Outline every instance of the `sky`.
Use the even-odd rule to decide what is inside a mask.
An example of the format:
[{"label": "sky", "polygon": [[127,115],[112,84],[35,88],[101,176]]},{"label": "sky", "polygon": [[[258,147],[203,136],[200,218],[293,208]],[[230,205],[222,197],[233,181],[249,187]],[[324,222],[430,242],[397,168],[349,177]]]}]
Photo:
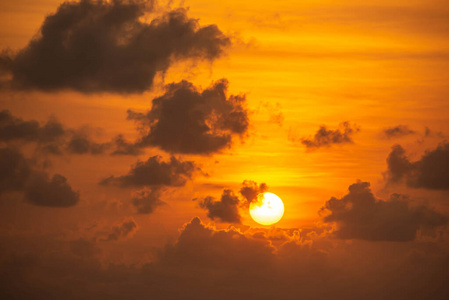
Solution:
[{"label": "sky", "polygon": [[[234,1],[124,1],[1,0],[0,7],[0,295],[2,299],[409,299],[448,299],[447,272],[449,265],[449,4],[443,0],[373,1]],[[284,218],[270,227],[254,222],[247,209],[258,193],[269,191],[284,200]]]}]

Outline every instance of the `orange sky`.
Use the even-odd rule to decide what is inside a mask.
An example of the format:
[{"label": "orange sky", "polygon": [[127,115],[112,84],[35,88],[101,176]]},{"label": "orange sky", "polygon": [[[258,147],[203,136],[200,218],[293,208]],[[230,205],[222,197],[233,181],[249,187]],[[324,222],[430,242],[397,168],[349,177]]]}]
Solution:
[{"label": "orange sky", "polygon": [[[170,189],[161,196],[165,204],[150,214],[136,214],[130,199],[133,189],[99,186],[97,182],[109,176],[126,174],[137,160],[145,161],[156,153],[168,159],[169,153],[157,147],[146,148],[140,156],[68,155],[50,157],[49,174],[62,173],[75,191],[80,191],[80,200],[76,206],[66,209],[43,208],[14,200],[21,195],[4,194],[1,225],[3,234],[10,232],[35,232],[59,236],[65,241],[95,234],[87,228],[110,228],[124,218],[133,217],[139,227],[133,237],[116,244],[102,246],[103,258],[134,263],[137,257],[153,258],[157,248],[176,240],[181,226],[197,215],[205,224],[210,222],[220,228],[228,228],[229,223],[210,219],[194,198],[200,199],[210,195],[218,199],[224,188],[231,188],[237,193],[244,180],[263,182],[285,202],[285,216],[275,227],[282,228],[305,228],[327,226],[318,212],[331,197],[341,198],[348,193],[347,188],[359,179],[371,183],[372,190],[379,199],[387,199],[391,193],[401,193],[413,196],[413,203],[428,205],[447,215],[449,211],[447,188],[434,189],[414,188],[404,183],[393,185],[387,184],[387,158],[393,145],[399,144],[405,149],[410,161],[418,161],[426,151],[431,151],[446,140],[449,133],[449,39],[449,6],[447,0],[377,1],[264,1],[219,1],[185,0],[172,2],[171,7],[188,7],[188,16],[199,20],[201,26],[215,24],[233,42],[224,55],[211,62],[184,60],[172,62],[164,76],[158,73],[153,87],[142,93],[121,94],[104,91],[85,93],[72,89],[63,89],[59,91],[0,89],[0,107],[25,120],[37,120],[42,123],[53,115],[68,128],[90,127],[93,138],[104,143],[120,133],[131,141],[140,137],[135,122],[126,119],[128,108],[141,113],[151,109],[151,100],[164,92],[163,85],[185,79],[204,89],[223,77],[229,81],[228,95],[245,94],[250,122],[248,131],[242,137],[234,136],[231,148],[208,155],[174,154],[182,159],[195,161],[201,168],[183,187]],[[2,0],[0,4],[0,49],[22,50],[37,33],[46,16],[55,12],[61,0]],[[300,141],[313,137],[321,125],[335,131],[346,120],[354,130],[349,143],[336,143],[309,149]],[[407,126],[413,133],[387,138],[382,130],[400,125]],[[241,209],[242,224],[236,226],[258,228],[245,209]],[[22,149],[29,157],[33,156],[32,148],[26,145]],[[168,10],[168,6],[160,3],[156,14]],[[426,136],[426,127],[433,133]]]}]

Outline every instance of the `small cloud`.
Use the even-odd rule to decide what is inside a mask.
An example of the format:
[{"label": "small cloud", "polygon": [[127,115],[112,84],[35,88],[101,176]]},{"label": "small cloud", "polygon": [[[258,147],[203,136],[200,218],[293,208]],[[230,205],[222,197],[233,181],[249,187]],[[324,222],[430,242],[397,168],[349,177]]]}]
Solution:
[{"label": "small cloud", "polygon": [[339,128],[334,130],[329,129],[324,125],[320,126],[320,127],[313,137],[309,138],[302,138],[301,142],[308,150],[312,150],[323,147],[329,147],[336,144],[352,144],[353,142],[352,136],[361,129],[356,125],[352,125],[348,122],[343,122],[339,124]]}]

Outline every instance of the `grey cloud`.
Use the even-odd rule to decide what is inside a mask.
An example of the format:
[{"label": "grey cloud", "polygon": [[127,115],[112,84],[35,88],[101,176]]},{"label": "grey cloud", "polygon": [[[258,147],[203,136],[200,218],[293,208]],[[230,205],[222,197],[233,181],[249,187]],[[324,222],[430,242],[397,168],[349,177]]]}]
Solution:
[{"label": "grey cloud", "polygon": [[66,177],[55,173],[51,179],[49,179],[48,173],[37,171],[32,161],[25,158],[17,149],[11,148],[0,148],[0,193],[10,191],[14,191],[23,192],[25,201],[38,206],[59,207],[69,207],[75,205],[79,200],[79,193],[74,191],[68,183]]},{"label": "grey cloud", "polygon": [[99,184],[106,185],[115,185],[123,187],[133,187],[156,186],[184,186],[187,180],[192,178],[193,173],[197,168],[193,161],[182,161],[172,156],[168,162],[162,161],[160,156],[151,156],[146,162],[139,161],[133,165],[129,173],[126,175],[116,177],[112,176],[104,179]]},{"label": "grey cloud", "polygon": [[0,148],[0,193],[7,191],[22,191],[31,173],[30,162],[24,158],[22,154],[16,149],[12,148]]},{"label": "grey cloud", "polygon": [[157,72],[166,72],[173,62],[184,59],[207,60],[211,61],[221,56],[230,43],[230,39],[223,34],[216,25],[199,26],[198,20],[187,17],[187,10],[181,8],[166,12],[157,18],[152,14],[153,19],[148,23],[142,21],[142,17],[153,11],[153,1],[126,1],[122,0],[108,1],[83,0],[79,2],[65,2],[60,5],[56,12],[46,17],[37,36],[32,39],[26,47],[13,54],[3,51],[0,57],[0,68],[12,76],[12,81],[2,83],[18,89],[36,89],[48,91],[71,89],[87,93],[96,92],[141,93],[151,88]]},{"label": "grey cloud", "polygon": [[394,145],[387,159],[387,164],[388,168],[386,175],[387,183],[398,183],[404,180],[408,187],[417,188],[422,188],[436,190],[449,190],[449,143],[441,143],[436,149],[428,151],[418,160],[414,162],[412,162],[407,158],[405,150],[399,145]]},{"label": "grey cloud", "polygon": [[138,143],[141,146],[156,146],[170,153],[201,154],[210,154],[231,146],[233,135],[244,135],[248,129],[249,123],[245,95],[236,95],[227,96],[228,80],[222,79],[201,92],[191,82],[183,81],[167,85],[165,94],[152,100],[152,108],[146,114],[128,111],[128,119],[134,120],[140,125],[143,135]]},{"label": "grey cloud", "polygon": [[99,239],[102,241],[117,241],[125,239],[130,237],[135,234],[138,228],[137,224],[133,218],[125,218],[118,224],[112,227],[110,232],[106,235],[106,237]]},{"label": "grey cloud", "polygon": [[414,240],[419,229],[433,230],[448,223],[448,217],[441,214],[432,209],[425,206],[412,207],[405,196],[393,194],[388,201],[384,201],[376,199],[371,191],[369,182],[358,182],[349,186],[349,193],[340,199],[334,197],[327,201],[320,212],[329,214],[324,217],[324,222],[336,222],[339,228],[334,232],[337,237],[343,239],[359,239],[373,241],[395,241],[402,242]]},{"label": "grey cloud", "polygon": [[257,195],[266,191],[268,187],[265,182],[259,185],[255,182],[250,180],[243,180],[241,189],[238,191],[243,198],[239,198],[231,189],[224,189],[222,194],[220,200],[216,200],[213,196],[208,196],[199,201],[199,206],[208,211],[208,217],[213,220],[217,219],[221,222],[236,223],[241,223],[241,217],[239,209],[241,207],[248,209],[250,203],[257,199]]},{"label": "grey cloud", "polygon": [[62,125],[55,118],[51,118],[42,126],[36,120],[25,121],[20,118],[14,117],[8,110],[0,111],[0,141],[5,142],[9,142],[17,140],[40,142],[41,143],[47,143],[52,142],[60,138],[65,134],[65,130]]},{"label": "grey cloud", "polygon": [[392,127],[384,128],[382,132],[383,132],[384,136],[389,139],[393,138],[397,138],[409,135],[415,134],[417,132],[413,130],[412,130],[405,125],[399,125]]},{"label": "grey cloud", "polygon": [[240,201],[238,197],[229,189],[225,189],[219,201],[216,201],[212,196],[208,196],[199,202],[200,207],[206,209],[208,212],[208,217],[213,220],[217,219],[222,222],[233,223],[241,223],[241,219],[238,208]]},{"label": "grey cloud", "polygon": [[148,214],[153,213],[156,208],[160,206],[167,204],[160,199],[162,191],[160,187],[153,187],[151,188],[146,188],[135,192],[132,199],[132,203],[140,214]]},{"label": "grey cloud", "polygon": [[324,125],[321,126],[312,138],[302,138],[301,143],[308,149],[314,149],[322,147],[328,147],[335,144],[348,144],[353,143],[352,135],[360,130],[356,125],[352,125],[348,122],[344,122],[339,124],[339,128],[334,130],[329,129]]},{"label": "grey cloud", "polygon": [[138,145],[129,142],[120,134],[108,142],[97,142],[92,136],[92,129],[87,126],[77,129],[67,128],[54,117],[50,117],[43,125],[35,120],[24,120],[14,116],[7,109],[0,112],[0,142],[7,144],[12,144],[17,142],[34,143],[38,145],[37,149],[43,153],[56,155],[71,154],[92,154],[94,155],[108,153],[112,155],[136,155],[141,154],[142,150]]},{"label": "grey cloud", "polygon": [[257,199],[257,195],[266,191],[267,191],[268,187],[266,183],[262,183],[259,185],[255,182],[250,180],[246,180],[241,184],[243,185],[241,189],[240,188],[240,193],[245,199],[248,205],[253,201]]},{"label": "grey cloud", "polygon": [[68,183],[66,178],[60,174],[56,174],[49,180],[47,173],[34,173],[27,185],[25,191],[25,200],[37,206],[58,207],[68,207],[76,205],[79,200],[79,192],[73,191],[72,187]]}]

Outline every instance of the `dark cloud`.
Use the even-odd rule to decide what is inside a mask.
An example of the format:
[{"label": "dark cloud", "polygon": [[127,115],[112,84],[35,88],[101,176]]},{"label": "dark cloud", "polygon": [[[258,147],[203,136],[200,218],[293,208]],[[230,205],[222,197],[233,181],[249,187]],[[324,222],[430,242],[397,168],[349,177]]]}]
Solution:
[{"label": "dark cloud", "polygon": [[416,131],[409,129],[408,126],[404,125],[399,125],[392,127],[384,128],[382,132],[383,132],[384,136],[389,139],[393,138],[397,138],[409,135],[415,134],[417,132]]},{"label": "dark cloud", "polygon": [[81,132],[74,132],[69,140],[66,145],[66,148],[69,153],[76,154],[88,154],[86,153],[95,154],[102,154],[111,147],[111,143],[99,143],[95,142],[86,134],[80,131]]},{"label": "dark cloud", "polygon": [[163,265],[193,265],[195,268],[200,267],[215,268],[219,267],[230,268],[236,270],[244,270],[252,272],[258,270],[269,268],[274,259],[274,249],[267,240],[252,238],[243,234],[235,229],[223,230],[216,230],[203,224],[199,218],[195,217],[190,222],[186,224],[176,243],[172,246],[167,247],[164,252],[160,252],[159,263]]},{"label": "dark cloud", "polygon": [[308,149],[314,149],[322,147],[328,147],[334,144],[344,144],[353,143],[352,135],[360,130],[356,125],[352,125],[348,122],[344,122],[339,124],[339,128],[334,130],[329,129],[324,125],[322,125],[312,138],[302,138],[301,143]]},{"label": "dark cloud", "polygon": [[[258,233],[243,231],[232,227],[223,230],[204,224],[199,218],[194,218],[181,229],[177,239],[159,250],[154,257],[148,238],[144,238],[140,247],[135,247],[137,237],[130,243],[109,243],[79,239],[70,242],[66,237],[35,235],[30,237],[0,233],[2,244],[0,248],[0,296],[4,299],[127,299],[134,300],[148,298],[149,290],[153,299],[160,300],[191,299],[244,300],[297,299],[299,295],[306,299],[365,299],[369,300],[386,299],[426,299],[445,300],[449,294],[446,275],[449,265],[447,243],[420,242],[404,243],[377,243],[355,240],[350,243],[326,237],[303,244],[295,240],[294,232],[281,239],[287,241],[276,246],[269,237],[279,231],[256,229]],[[122,252],[130,247],[145,249],[137,255],[131,255],[132,251]],[[103,251],[99,256],[97,248],[108,250],[114,247],[120,251]]]},{"label": "dark cloud", "polygon": [[64,136],[65,130],[62,125],[55,118],[51,118],[42,126],[36,120],[25,121],[20,118],[14,117],[8,110],[0,111],[0,142],[9,142],[19,140],[31,142],[48,143],[53,142]]},{"label": "dark cloud", "polygon": [[199,202],[200,207],[206,209],[208,212],[208,217],[213,220],[219,219],[221,222],[234,223],[241,223],[241,219],[238,208],[240,201],[238,197],[229,189],[225,189],[219,201],[216,201],[212,196],[208,196]]},{"label": "dark cloud", "polygon": [[31,172],[30,162],[24,158],[22,154],[16,149],[12,148],[0,148],[0,194],[5,191],[20,191],[24,189],[25,184],[29,177]]},{"label": "dark cloud", "polygon": [[165,72],[174,61],[185,59],[213,60],[221,55],[226,47],[230,45],[230,40],[214,25],[201,27],[196,19],[187,18],[187,9],[176,9],[154,18],[148,23],[142,21],[142,17],[152,11],[153,1],[126,1],[122,0],[104,1],[83,0],[79,2],[63,2],[56,12],[46,17],[37,36],[24,48],[12,55],[4,51],[0,58],[0,66],[3,72],[9,72],[12,76],[11,86],[20,89],[36,89],[50,91],[65,89],[71,89],[87,93],[94,92],[140,93],[151,88],[154,78],[158,72]]},{"label": "dark cloud", "polygon": [[115,137],[112,143],[114,145],[114,149],[111,155],[138,155],[142,153],[142,149],[137,145],[135,143],[131,143],[126,140],[123,135],[120,134]]},{"label": "dark cloud", "polygon": [[126,218],[123,220],[118,224],[112,227],[110,232],[107,234],[105,238],[102,238],[99,240],[104,241],[117,241],[125,239],[130,237],[134,235],[138,228],[137,224],[133,218]]},{"label": "dark cloud", "polygon": [[134,192],[132,200],[132,203],[140,214],[148,214],[152,213],[157,207],[167,204],[160,199],[162,191],[160,187],[153,187],[151,188],[147,188]]},{"label": "dark cloud", "polygon": [[431,151],[427,151],[418,161],[412,162],[407,158],[405,150],[399,145],[395,145],[387,158],[387,163],[388,169],[386,173],[386,178],[388,183],[397,183],[403,181],[410,187],[417,188],[421,188],[437,190],[449,190],[449,143],[442,143],[435,149]]},{"label": "dark cloud", "polygon": [[257,195],[260,193],[263,193],[267,191],[268,187],[266,183],[262,183],[259,185],[255,182],[250,180],[246,180],[241,184],[243,185],[241,189],[240,188],[240,193],[245,199],[248,205],[253,201],[257,199]]},{"label": "dark cloud", "polygon": [[93,129],[87,126],[76,129],[66,128],[54,117],[50,117],[42,126],[37,120],[25,120],[15,117],[7,109],[0,112],[0,142],[7,144],[11,144],[17,142],[37,143],[37,150],[43,153],[56,155],[71,154],[91,154],[96,155],[108,152],[112,155],[136,155],[141,154],[142,150],[137,144],[126,141],[123,135],[118,135],[109,142],[97,142],[92,136]]},{"label": "dark cloud", "polygon": [[68,183],[66,178],[62,175],[56,174],[50,179],[46,173],[34,173],[27,185],[25,191],[25,200],[37,206],[58,207],[68,207],[73,206],[79,202],[79,192],[75,192]]},{"label": "dark cloud", "polygon": [[203,154],[210,154],[231,146],[233,135],[244,135],[248,129],[248,111],[246,107],[246,100],[244,95],[233,95],[227,97],[228,80],[222,79],[201,92],[191,82],[183,81],[167,85],[165,94],[152,100],[152,109],[145,114],[128,111],[128,119],[134,120],[140,125],[143,135],[138,143],[142,146],[156,146],[170,153]]},{"label": "dark cloud", "polygon": [[239,192],[243,198],[240,197],[231,190],[229,189],[224,189],[222,194],[220,200],[216,200],[214,196],[208,196],[199,201],[199,206],[208,211],[208,217],[213,220],[217,219],[221,222],[236,223],[241,223],[241,216],[238,208],[243,208],[248,209],[250,203],[257,199],[257,195],[266,191],[268,187],[264,182],[259,185],[255,182],[250,180],[244,180],[241,188]]},{"label": "dark cloud", "polygon": [[376,199],[371,191],[369,182],[358,182],[349,186],[349,193],[340,199],[334,197],[327,201],[321,211],[329,214],[324,217],[324,222],[336,222],[339,228],[334,232],[337,237],[343,239],[359,239],[373,241],[410,241],[415,239],[419,229],[432,230],[448,223],[448,218],[433,210],[424,206],[412,207],[405,196],[393,194],[388,201],[383,201]]},{"label": "dark cloud", "polygon": [[60,207],[69,207],[75,205],[79,200],[79,193],[72,190],[65,177],[55,173],[51,179],[49,179],[48,173],[37,171],[33,161],[26,159],[17,149],[11,148],[0,148],[0,193],[10,191],[24,192],[24,199],[28,202],[37,206]]},{"label": "dark cloud", "polygon": [[123,187],[163,186],[184,186],[187,180],[192,178],[193,173],[197,168],[193,161],[182,161],[172,156],[168,162],[162,161],[160,156],[152,156],[146,162],[139,161],[133,165],[130,171],[127,175],[116,177],[112,176],[104,179],[99,184],[106,185],[115,185]]}]

